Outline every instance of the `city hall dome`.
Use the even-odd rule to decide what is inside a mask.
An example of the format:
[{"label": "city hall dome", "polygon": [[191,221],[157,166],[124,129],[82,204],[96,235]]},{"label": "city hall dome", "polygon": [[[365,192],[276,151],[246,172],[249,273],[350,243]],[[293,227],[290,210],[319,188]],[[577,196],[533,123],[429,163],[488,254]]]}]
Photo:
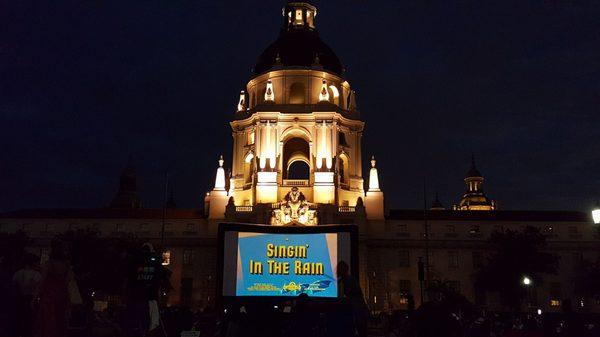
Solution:
[{"label": "city hall dome", "polygon": [[316,7],[306,2],[289,2],[284,8],[282,12],[284,20],[284,24],[279,37],[263,51],[254,67],[254,74],[260,74],[279,67],[320,68],[338,75],[343,75],[343,67],[339,59],[329,46],[323,42],[319,36],[315,25]]}]

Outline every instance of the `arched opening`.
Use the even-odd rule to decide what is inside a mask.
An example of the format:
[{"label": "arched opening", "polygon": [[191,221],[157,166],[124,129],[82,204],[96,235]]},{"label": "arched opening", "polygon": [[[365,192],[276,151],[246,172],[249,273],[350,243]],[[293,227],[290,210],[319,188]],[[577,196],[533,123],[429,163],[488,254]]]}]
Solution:
[{"label": "arched opening", "polygon": [[245,184],[251,184],[252,182],[254,170],[254,156],[252,152],[249,152],[245,158],[244,163],[244,180]]},{"label": "arched opening", "polygon": [[284,179],[299,179],[308,180],[310,176],[309,144],[305,139],[297,137],[288,139],[284,144],[283,153],[283,175]]},{"label": "arched opening", "polygon": [[339,157],[339,164],[338,171],[340,184],[344,185],[348,185],[349,160],[348,156],[344,153],[341,153]]},{"label": "arched opening", "polygon": [[290,88],[289,100],[289,104],[304,104],[305,102],[305,87],[303,83],[293,83]]},{"label": "arched opening", "polygon": [[339,92],[336,86],[332,85],[330,85],[328,89],[329,93],[329,101],[334,104],[339,106],[339,96],[340,98]]},{"label": "arched opening", "polygon": [[287,169],[287,179],[302,180],[308,180],[310,176],[310,169],[309,165],[305,162],[300,160],[298,160],[291,163],[290,164]]}]

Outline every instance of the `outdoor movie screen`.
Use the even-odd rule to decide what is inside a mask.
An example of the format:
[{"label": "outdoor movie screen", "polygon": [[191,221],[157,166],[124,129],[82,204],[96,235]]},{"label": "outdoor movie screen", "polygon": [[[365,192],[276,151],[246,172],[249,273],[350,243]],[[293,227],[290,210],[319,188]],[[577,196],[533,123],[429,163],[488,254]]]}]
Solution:
[{"label": "outdoor movie screen", "polygon": [[303,232],[275,233],[240,230],[228,230],[223,233],[223,275],[222,286],[223,296],[286,296],[295,297],[304,292],[311,297],[334,298],[338,296],[336,273],[336,267],[341,260],[352,266],[352,233],[347,231],[301,233]]}]

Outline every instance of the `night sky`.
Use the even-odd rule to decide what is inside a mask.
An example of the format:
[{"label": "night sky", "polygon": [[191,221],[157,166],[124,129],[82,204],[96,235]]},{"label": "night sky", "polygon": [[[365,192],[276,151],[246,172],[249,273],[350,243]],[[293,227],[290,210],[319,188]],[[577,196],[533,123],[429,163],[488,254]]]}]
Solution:
[{"label": "night sky", "polygon": [[[314,1],[318,8],[317,24],[321,37],[335,51],[347,69],[347,79],[358,94],[358,104],[366,124],[363,148],[365,170],[369,154],[375,154],[387,205],[392,208],[422,208],[424,177],[427,181],[428,200],[437,190],[445,207],[457,202],[464,189],[463,179],[473,153],[486,180],[484,190],[504,209],[534,209],[589,210],[600,193],[600,1],[585,0],[507,1],[342,1]],[[232,145],[230,127],[238,97],[258,56],[279,34],[283,1],[83,1],[3,1],[0,13],[0,209],[106,207],[117,190],[119,174],[131,157],[138,174],[138,187],[145,207],[162,207],[164,171],[170,172],[178,207],[201,208],[205,192],[212,187],[219,153],[229,166]]]}]

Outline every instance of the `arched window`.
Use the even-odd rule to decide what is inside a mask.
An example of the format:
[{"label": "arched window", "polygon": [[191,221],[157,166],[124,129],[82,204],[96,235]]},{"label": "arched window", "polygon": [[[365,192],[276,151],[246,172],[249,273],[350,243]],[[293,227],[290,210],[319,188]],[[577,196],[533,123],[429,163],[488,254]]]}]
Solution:
[{"label": "arched window", "polygon": [[290,88],[289,100],[289,104],[304,104],[305,102],[305,97],[306,93],[304,84],[302,83],[293,83]]},{"label": "arched window", "polygon": [[[309,159],[309,144],[304,138],[295,137],[290,139],[285,142],[283,151],[284,179],[309,179],[310,172]],[[290,176],[292,168],[294,175],[302,173],[301,177],[297,178],[293,178]],[[309,167],[307,172],[301,168],[305,166],[297,163],[304,163],[306,167]]]},{"label": "arched window", "polygon": [[329,100],[330,102],[339,106],[339,96],[340,98],[339,92],[336,86],[332,85],[330,85],[328,89],[329,93]]},{"label": "arched window", "polygon": [[339,166],[338,168],[339,180],[341,184],[348,184],[349,160],[348,156],[345,153],[341,153],[339,157]]},{"label": "arched window", "polygon": [[300,160],[298,160],[291,163],[290,164],[287,170],[287,179],[297,179],[308,180],[310,175],[310,169],[309,165],[305,162]]},{"label": "arched window", "polygon": [[253,183],[252,182],[254,170],[254,156],[252,152],[251,152],[246,155],[244,162],[244,180],[245,184]]}]

